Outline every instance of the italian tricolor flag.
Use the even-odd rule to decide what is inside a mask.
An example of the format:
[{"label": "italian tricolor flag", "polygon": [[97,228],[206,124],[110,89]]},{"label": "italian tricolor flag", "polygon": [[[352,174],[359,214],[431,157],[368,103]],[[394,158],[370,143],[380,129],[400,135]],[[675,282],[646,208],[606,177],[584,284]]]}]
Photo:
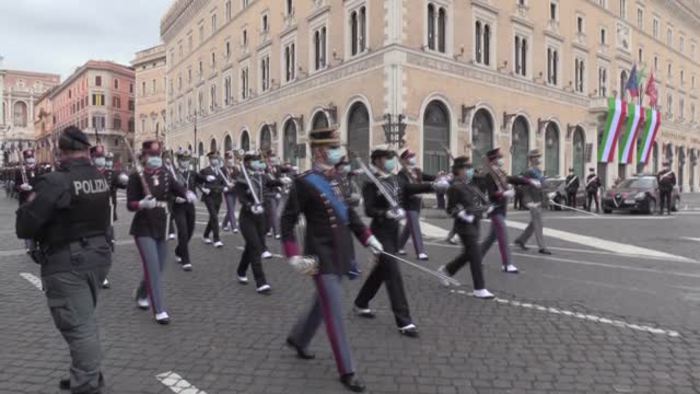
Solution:
[{"label": "italian tricolor flag", "polygon": [[628,164],[633,162],[634,142],[637,136],[637,131],[642,119],[642,110],[639,104],[627,104],[627,119],[620,143],[621,144],[618,152],[619,164]]},{"label": "italian tricolor flag", "polygon": [[639,135],[640,143],[638,144],[637,161],[640,163],[646,164],[648,160],[661,123],[661,115],[657,110],[651,109],[646,109],[645,112],[644,123]]},{"label": "italian tricolor flag", "polygon": [[627,110],[626,104],[623,100],[612,97],[608,99],[608,112],[607,121],[603,136],[598,148],[598,158],[599,162],[612,162],[614,159],[614,153],[619,135],[622,129]]}]

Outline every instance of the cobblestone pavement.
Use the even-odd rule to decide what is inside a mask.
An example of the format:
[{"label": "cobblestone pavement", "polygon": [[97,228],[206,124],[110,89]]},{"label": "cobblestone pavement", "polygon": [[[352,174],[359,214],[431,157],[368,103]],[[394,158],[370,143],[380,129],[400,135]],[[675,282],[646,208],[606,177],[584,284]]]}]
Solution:
[{"label": "cobblestone pavement", "polygon": [[[361,320],[350,313],[351,300],[359,289],[360,281],[345,282],[346,322],[358,371],[373,393],[700,393],[700,335],[694,326],[655,321],[582,304],[546,291],[552,281],[531,268],[527,297],[518,294],[517,278],[498,273],[495,256],[485,269],[490,289],[500,297],[498,301],[479,301],[468,296],[469,285],[450,291],[418,271],[403,269],[410,305],[421,335],[417,340],[399,336],[383,289],[372,305],[379,312],[376,320]],[[284,345],[285,336],[298,315],[306,308],[314,290],[309,280],[294,273],[281,258],[274,258],[263,263],[274,291],[269,297],[256,294],[252,285],[242,286],[233,281],[243,239],[238,235],[225,235],[223,250],[204,246],[199,238],[193,240],[194,272],[185,273],[171,260],[166,276],[166,300],[173,324],[166,326],[155,325],[149,313],[137,310],[131,295],[142,273],[136,250],[127,235],[128,215],[124,212],[117,228],[119,241],[110,276],[113,287],[100,295],[99,318],[104,354],[104,370],[108,393],[269,393],[343,393],[324,330],[320,330],[311,347],[318,357],[311,361],[299,361]],[[30,274],[38,275],[38,267],[23,254],[13,232],[15,202],[1,198],[0,207],[0,265],[0,393],[58,393],[57,380],[67,374],[68,358],[66,345],[52,325],[43,294],[31,282]],[[455,254],[457,249],[430,245],[432,269]],[[267,238],[272,251],[279,251],[278,241]],[[613,305],[618,294],[611,289],[608,293]],[[466,271],[457,278],[470,284]],[[165,386],[180,380],[179,384],[182,389]],[[605,296],[604,288],[594,287],[595,291]]]}]

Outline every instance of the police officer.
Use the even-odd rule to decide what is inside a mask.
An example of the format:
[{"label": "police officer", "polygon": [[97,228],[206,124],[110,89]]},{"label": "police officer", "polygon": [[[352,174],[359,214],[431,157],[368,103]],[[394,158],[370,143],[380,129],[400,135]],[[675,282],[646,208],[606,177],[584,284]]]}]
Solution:
[{"label": "police officer", "polygon": [[569,168],[569,174],[566,178],[565,183],[565,189],[567,196],[568,205],[575,208],[577,204],[576,198],[578,189],[579,189],[580,183],[579,177],[575,173],[574,168]]},{"label": "police officer", "polygon": [[672,205],[672,193],[677,181],[675,173],[672,170],[670,166],[670,161],[663,161],[663,168],[657,175],[657,179],[659,187],[660,205],[659,203],[660,215],[663,215],[664,207],[666,207],[669,215],[671,215]]},{"label": "police officer", "polygon": [[[206,207],[209,214],[209,219],[204,232],[203,240],[205,244],[212,244],[217,248],[223,247],[223,243],[220,239],[218,218],[223,198],[223,193],[229,191],[221,172],[222,164],[218,152],[211,151],[207,156],[209,161],[209,165],[200,171],[198,178],[201,190],[203,194],[202,199]],[[213,241],[208,235],[213,234]]]},{"label": "police officer", "polygon": [[109,212],[109,186],[103,177],[91,163],[88,151],[90,144],[87,136],[76,127],[70,126],[62,132],[58,144],[61,151],[61,165],[56,171],[40,177],[33,193],[25,204],[17,211],[16,233],[19,237],[32,239],[38,242],[39,248],[34,257],[41,265],[41,276],[50,311],[56,326],[68,344],[72,360],[69,379],[60,380],[60,389],[69,389],[74,393],[99,393],[103,384],[101,369],[101,355],[95,311],[100,287],[109,270],[111,263],[111,249],[107,234],[110,223]]},{"label": "police officer", "polygon": [[595,169],[591,167],[589,170],[589,174],[586,179],[586,205],[587,211],[591,211],[593,201],[595,202],[596,208],[596,213],[599,213],[600,199],[599,201],[598,191],[601,186],[601,182],[600,179],[595,172]]},{"label": "police officer", "polygon": [[[452,169],[454,177],[454,181],[447,191],[447,213],[454,218],[454,227],[463,244],[463,252],[448,264],[439,268],[438,271],[450,277],[454,275],[469,261],[474,289],[473,296],[482,299],[490,299],[495,297],[485,288],[485,284],[482,265],[482,259],[479,242],[480,219],[488,204],[488,198],[471,182],[474,176],[474,170],[468,157],[463,156],[455,158]],[[443,281],[443,285],[449,286],[449,281]]]},{"label": "police officer", "polygon": [[237,198],[233,182],[238,176],[238,169],[235,160],[235,156],[233,151],[227,151],[225,154],[225,164],[222,173],[227,185],[228,191],[224,193],[224,200],[226,207],[226,213],[223,221],[221,227],[223,231],[227,231],[231,230],[234,233],[238,233],[238,221],[235,212]]}]

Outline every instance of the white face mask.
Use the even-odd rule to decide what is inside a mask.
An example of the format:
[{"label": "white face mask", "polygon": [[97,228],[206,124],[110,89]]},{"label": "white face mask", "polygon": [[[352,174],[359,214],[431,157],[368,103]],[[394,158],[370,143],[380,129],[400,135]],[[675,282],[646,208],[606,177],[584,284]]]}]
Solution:
[{"label": "white face mask", "polygon": [[503,158],[499,158],[496,163],[499,167],[503,167],[505,166],[505,162]]},{"label": "white face mask", "polygon": [[104,157],[98,157],[94,159],[94,165],[99,168],[104,168],[106,164],[106,161]]}]

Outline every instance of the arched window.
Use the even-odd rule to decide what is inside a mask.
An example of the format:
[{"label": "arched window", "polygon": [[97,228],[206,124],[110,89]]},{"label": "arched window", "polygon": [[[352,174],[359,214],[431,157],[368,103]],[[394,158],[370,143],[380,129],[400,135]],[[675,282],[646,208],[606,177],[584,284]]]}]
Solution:
[{"label": "arched window", "polygon": [[444,149],[450,146],[450,119],[448,110],[442,102],[438,101],[433,101],[427,106],[424,114],[423,129],[423,162],[424,170],[429,174],[435,174],[439,171],[447,171],[449,166],[449,159]]},{"label": "arched window", "polygon": [[327,117],[323,111],[318,111],[314,116],[312,120],[312,130],[316,130],[328,128],[329,126],[329,122]]},{"label": "arched window", "polygon": [[247,130],[244,130],[241,135],[240,148],[245,151],[249,151],[250,149],[250,139],[249,134]]},{"label": "arched window", "polygon": [[583,179],[583,175],[585,172],[585,133],[583,129],[579,126],[574,130],[573,143],[573,167],[577,176],[581,179]]},{"label": "arched window", "polygon": [[361,102],[357,102],[352,105],[348,114],[348,120],[347,137],[348,149],[358,155],[365,163],[369,159],[370,139],[370,120],[369,113],[365,105]]},{"label": "arched window", "polygon": [[[557,126],[554,122],[549,122],[546,127],[545,140],[545,176],[558,176],[560,172],[560,155],[559,157],[560,149],[559,130]],[[580,177],[584,174],[578,174]]]},{"label": "arched window", "polygon": [[482,25],[481,21],[477,21],[475,25],[475,57],[476,63],[482,64],[482,54],[483,50],[482,41]]},{"label": "arched window", "polygon": [[283,153],[283,157],[285,161],[290,163],[293,165],[297,165],[297,156],[296,152],[297,140],[297,127],[295,121],[290,119],[285,123],[284,130]]},{"label": "arched window", "polygon": [[261,130],[260,135],[260,150],[263,152],[268,152],[273,149],[272,148],[272,137],[270,128],[268,125],[264,125]]},{"label": "arched window", "polygon": [[520,174],[527,169],[528,165],[527,155],[529,148],[529,126],[527,120],[522,116],[518,116],[513,123],[512,134],[512,174]]},{"label": "arched window", "polygon": [[494,122],[489,112],[484,109],[480,109],[475,114],[472,123],[472,160],[476,163],[480,162],[486,154],[486,152],[493,148],[493,142]]},{"label": "arched window", "polygon": [[224,148],[225,152],[231,151],[233,149],[233,145],[231,136],[227,134],[225,137],[224,142]]},{"label": "arched window", "polygon": [[352,56],[356,55],[365,51],[366,47],[366,32],[367,20],[366,7],[362,6],[357,10],[350,13],[350,29],[351,33],[350,35],[351,43],[350,47]]},{"label": "arched window", "polygon": [[27,127],[27,121],[28,117],[27,108],[27,103],[19,101],[14,104],[13,126],[17,127]]},{"label": "arched window", "polygon": [[211,140],[210,145],[210,152],[217,152],[217,142],[215,138]]}]

